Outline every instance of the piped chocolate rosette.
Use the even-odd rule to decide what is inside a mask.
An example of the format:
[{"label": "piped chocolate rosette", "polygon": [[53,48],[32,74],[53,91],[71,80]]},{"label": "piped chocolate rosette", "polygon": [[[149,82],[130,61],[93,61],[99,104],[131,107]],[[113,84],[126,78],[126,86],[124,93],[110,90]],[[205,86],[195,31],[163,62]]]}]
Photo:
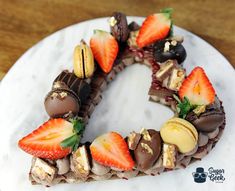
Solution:
[{"label": "piped chocolate rosette", "polygon": [[[21,149],[34,156],[29,175],[32,184],[40,184],[48,186],[60,183],[78,183],[88,181],[113,179],[117,178],[124,179],[146,175],[157,175],[165,171],[185,168],[194,161],[202,159],[215,145],[220,138],[225,126],[225,115],[222,104],[217,95],[204,70],[200,67],[195,67],[187,77],[183,64],[186,57],[186,52],[183,46],[183,37],[173,36],[171,9],[166,9],[159,13],[153,14],[147,17],[141,26],[134,22],[128,25],[126,17],[123,13],[115,12],[110,19],[111,32],[96,30],[91,38],[89,47],[83,40],[74,50],[74,71],[70,72],[66,70],[62,71],[53,82],[51,91],[47,94],[44,104],[50,119],[34,131],[20,140],[18,144]],[[132,132],[124,138],[117,132],[108,132],[98,137],[92,142],[80,143],[86,125],[96,106],[102,99],[102,93],[110,83],[114,80],[116,75],[134,63],[144,64],[152,70],[152,82],[149,91],[149,100],[169,106],[174,112],[175,116],[164,123],[159,132],[155,126],[151,129],[143,129],[139,132]]]}]

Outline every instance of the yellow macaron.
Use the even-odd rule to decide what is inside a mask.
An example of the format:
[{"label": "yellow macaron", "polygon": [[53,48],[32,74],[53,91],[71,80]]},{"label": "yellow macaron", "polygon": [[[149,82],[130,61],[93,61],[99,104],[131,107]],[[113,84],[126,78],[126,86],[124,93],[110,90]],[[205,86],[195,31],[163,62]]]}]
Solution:
[{"label": "yellow macaron", "polygon": [[176,145],[181,153],[185,153],[189,152],[193,150],[197,144],[198,140],[198,133],[195,127],[189,122],[185,120],[180,118],[175,117],[170,119],[162,126],[162,127],[160,131],[161,136],[164,142],[167,143]]}]

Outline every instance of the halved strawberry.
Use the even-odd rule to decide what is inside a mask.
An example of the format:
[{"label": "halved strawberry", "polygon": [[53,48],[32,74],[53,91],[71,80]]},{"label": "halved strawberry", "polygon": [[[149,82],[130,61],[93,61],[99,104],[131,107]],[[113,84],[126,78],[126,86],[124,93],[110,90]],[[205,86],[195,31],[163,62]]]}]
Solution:
[{"label": "halved strawberry", "polygon": [[167,37],[170,31],[172,23],[171,18],[171,10],[170,12],[168,8],[168,11],[160,13],[149,15],[144,21],[139,31],[139,33],[136,41],[138,46],[141,48],[163,38]]},{"label": "halved strawberry", "polygon": [[94,33],[90,40],[90,46],[92,50],[94,56],[96,60],[100,66],[102,70],[106,73],[110,72],[112,68],[114,62],[118,53],[118,48],[119,50],[118,44],[114,37],[109,33],[101,30],[94,30]]},{"label": "halved strawberry", "polygon": [[46,122],[37,129],[33,131],[33,132],[21,139],[18,143],[18,145],[21,149],[30,154],[37,157],[51,159],[57,159],[62,158],[69,154],[72,150],[75,147],[73,146],[78,144],[80,138],[78,134],[81,129],[82,126],[79,126],[80,123],[77,121],[71,123],[61,118],[57,118],[59,119],[52,119]]},{"label": "halved strawberry", "polygon": [[207,105],[213,103],[215,98],[215,91],[206,74],[202,67],[195,67],[189,75],[183,82],[179,90],[179,95],[182,100],[183,100],[184,97],[187,97],[189,100],[191,104],[200,105]]},{"label": "halved strawberry", "polygon": [[90,147],[92,158],[99,163],[103,165],[117,168],[123,170],[131,170],[134,166],[134,162],[130,155],[128,147],[125,141],[120,134],[119,134],[115,132],[111,132],[100,136],[94,140]]}]

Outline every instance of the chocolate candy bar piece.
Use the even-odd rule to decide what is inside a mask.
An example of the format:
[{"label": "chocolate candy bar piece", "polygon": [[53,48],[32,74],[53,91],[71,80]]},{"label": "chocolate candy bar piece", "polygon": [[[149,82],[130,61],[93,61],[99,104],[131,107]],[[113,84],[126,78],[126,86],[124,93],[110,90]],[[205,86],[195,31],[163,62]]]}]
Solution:
[{"label": "chocolate candy bar piece", "polygon": [[171,144],[168,144],[164,143],[163,146],[163,165],[164,167],[169,169],[173,169],[175,168],[176,156],[176,146]]}]

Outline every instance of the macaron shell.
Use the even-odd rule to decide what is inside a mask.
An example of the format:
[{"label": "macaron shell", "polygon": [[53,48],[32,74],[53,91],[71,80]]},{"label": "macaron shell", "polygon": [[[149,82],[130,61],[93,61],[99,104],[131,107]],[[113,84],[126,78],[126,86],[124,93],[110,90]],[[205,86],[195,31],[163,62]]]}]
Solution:
[{"label": "macaron shell", "polygon": [[84,49],[84,60],[85,60],[87,64],[84,64],[85,78],[91,77],[93,74],[95,69],[94,60],[94,59],[91,48],[87,46],[85,46]]},{"label": "macaron shell", "polygon": [[184,128],[188,128],[193,134],[196,139],[197,142],[198,138],[198,133],[196,129],[193,124],[189,122],[186,120],[180,118],[174,117],[175,118],[171,118],[171,119],[167,121],[170,123],[178,123],[184,126],[186,127]]},{"label": "macaron shell", "polygon": [[178,118],[173,118],[169,120],[163,125],[163,126],[160,131],[161,136],[164,142],[176,145],[181,153],[185,153],[189,152],[193,150],[197,144],[198,136],[198,134],[194,126],[185,120]]},{"label": "macaron shell", "polygon": [[81,49],[79,45],[75,47],[74,54],[74,67],[73,65],[74,69],[74,73],[75,73],[77,77],[81,78],[85,78],[85,76],[82,63],[83,63],[82,57],[79,55],[80,49]]},{"label": "macaron shell", "polygon": [[117,41],[122,42],[126,42],[128,38],[129,34],[128,23],[126,17],[126,15],[120,12],[114,12],[112,16],[114,17],[117,22],[114,26],[111,26],[111,32],[113,36],[114,36]]}]

